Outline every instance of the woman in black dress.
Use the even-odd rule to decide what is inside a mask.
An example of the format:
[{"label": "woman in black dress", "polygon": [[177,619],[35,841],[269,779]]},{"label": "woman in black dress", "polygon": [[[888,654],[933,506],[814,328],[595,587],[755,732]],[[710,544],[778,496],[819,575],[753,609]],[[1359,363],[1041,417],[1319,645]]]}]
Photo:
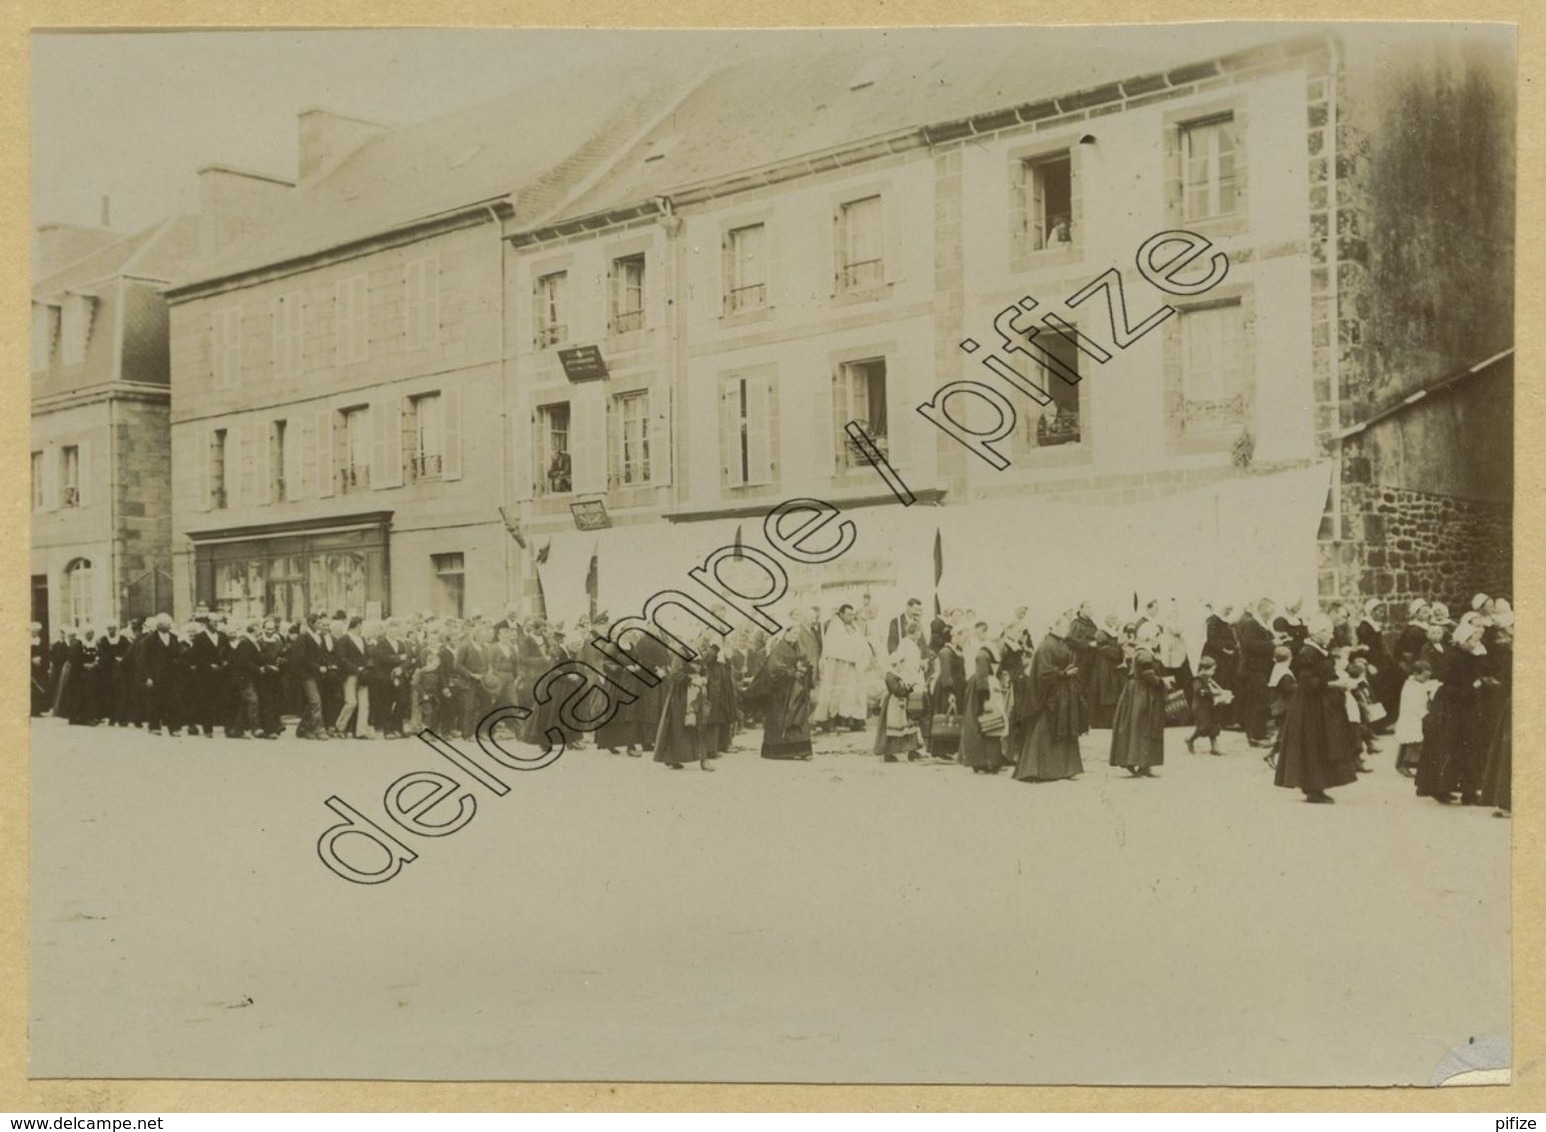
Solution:
[{"label": "woman in black dress", "polygon": [[1481,750],[1482,722],[1479,691],[1487,659],[1479,616],[1469,613],[1463,616],[1446,646],[1425,652],[1441,685],[1433,696],[1423,730],[1423,749],[1416,776],[1416,794],[1446,804],[1459,800],[1467,805],[1478,803],[1481,784]]},{"label": "woman in black dress", "polygon": [[1511,812],[1511,716],[1513,613],[1506,599],[1496,599],[1491,624],[1484,636],[1488,662],[1483,680],[1482,701],[1484,752],[1481,794],[1481,804],[1495,806],[1494,817],[1509,817]]},{"label": "woman in black dress", "polygon": [[[930,715],[959,714],[962,710],[965,679],[964,662],[958,637],[963,636],[957,627],[944,627],[941,632],[942,643],[935,655],[935,673],[929,699]],[[928,733],[927,738],[927,752],[936,758],[951,759],[958,753],[959,737]]]},{"label": "woman in black dress", "polygon": [[963,693],[960,748],[961,762],[979,774],[997,774],[1003,766],[1002,741],[1000,735],[984,735],[981,728],[981,716],[990,704],[997,705],[993,659],[990,651],[985,647],[978,650],[974,660],[974,672],[965,685]]},{"label": "woman in black dress", "polygon": [[1017,781],[1041,782],[1073,778],[1084,772],[1078,739],[1088,728],[1083,688],[1075,654],[1067,639],[1073,617],[1071,610],[1058,618],[1033,654],[1029,670],[1015,690],[1016,737],[1010,748],[1016,760],[1014,776]]},{"label": "woman in black dress", "polygon": [[1334,630],[1330,617],[1318,614],[1306,626],[1306,640],[1291,664],[1297,687],[1283,718],[1275,786],[1302,790],[1306,802],[1328,804],[1334,801],[1325,790],[1357,781],[1357,753],[1352,744],[1346,709],[1347,682],[1338,677],[1334,662],[1328,651]]},{"label": "woman in black dress", "polygon": [[[1234,627],[1234,606],[1225,603],[1217,613],[1211,609],[1206,620],[1205,641],[1201,654],[1203,658],[1211,658],[1215,665],[1213,680],[1222,689],[1234,694],[1238,683],[1240,660],[1239,646]],[[1216,705],[1215,716],[1221,728],[1233,722],[1232,704]]]},{"label": "woman in black dress", "polygon": [[1125,767],[1133,777],[1153,778],[1152,768],[1163,764],[1165,685],[1159,662],[1154,651],[1159,639],[1159,625],[1148,620],[1139,629],[1127,666],[1127,681],[1115,711],[1110,751],[1110,765]]},{"label": "woman in black dress", "polygon": [[1370,599],[1365,605],[1362,616],[1355,629],[1358,648],[1371,669],[1370,690],[1374,699],[1385,711],[1384,719],[1373,726],[1377,734],[1392,730],[1399,713],[1399,705],[1405,675],[1386,648],[1383,628],[1375,616],[1381,603],[1376,599]]},{"label": "woman in black dress", "polygon": [[1133,631],[1131,625],[1124,629],[1115,613],[1105,618],[1105,626],[1097,636],[1094,647],[1087,701],[1090,728],[1108,729],[1112,727],[1115,708],[1126,682],[1124,641],[1129,640]]}]

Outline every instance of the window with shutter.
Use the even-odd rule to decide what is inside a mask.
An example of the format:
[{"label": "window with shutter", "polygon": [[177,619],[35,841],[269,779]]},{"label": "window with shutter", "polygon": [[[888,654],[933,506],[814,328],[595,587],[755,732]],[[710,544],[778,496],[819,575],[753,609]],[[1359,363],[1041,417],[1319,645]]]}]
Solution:
[{"label": "window with shutter", "polygon": [[534,301],[535,346],[539,349],[550,347],[568,340],[566,301],[567,272],[560,271],[540,276],[536,282]]},{"label": "window with shutter", "polygon": [[62,508],[68,509],[80,507],[80,448],[76,445],[66,445],[61,448],[61,472],[60,479],[61,491],[60,504]]},{"label": "window with shutter", "polygon": [[549,495],[566,494],[574,490],[573,465],[570,453],[570,406],[568,402],[539,406],[537,413],[537,433],[535,444],[540,471],[537,484],[539,494]]},{"label": "window with shutter", "polygon": [[1228,113],[1181,125],[1183,190],[1182,195],[1184,220],[1192,221],[1230,215],[1236,211],[1236,160],[1237,136],[1234,115]]},{"label": "window with shutter", "polygon": [[840,255],[838,287],[843,292],[862,292],[882,286],[885,282],[883,203],[880,195],[875,195],[839,205],[838,228]]},{"label": "window with shutter", "polygon": [[766,229],[764,224],[759,223],[730,230],[726,239],[725,272],[725,311],[731,314],[760,309],[767,306],[766,245]]},{"label": "window with shutter", "polygon": [[721,389],[720,407],[722,464],[725,484],[730,487],[738,487],[746,484],[744,412],[744,378],[733,377],[726,380]]}]

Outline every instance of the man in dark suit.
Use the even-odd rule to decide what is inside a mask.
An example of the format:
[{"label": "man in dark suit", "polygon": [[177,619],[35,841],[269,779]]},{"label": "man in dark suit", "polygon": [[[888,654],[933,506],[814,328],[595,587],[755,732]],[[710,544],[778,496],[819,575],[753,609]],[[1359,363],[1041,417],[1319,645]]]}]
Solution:
[{"label": "man in dark suit", "polygon": [[386,735],[399,735],[402,730],[400,696],[402,686],[402,668],[405,662],[396,621],[390,620],[383,625],[380,633],[367,643],[366,677],[370,687],[370,702],[375,718],[369,721],[374,729]]},{"label": "man in dark suit", "polygon": [[343,681],[343,704],[335,724],[336,733],[348,735],[351,725],[356,725],[356,738],[370,738],[368,720],[358,721],[355,716],[369,710],[368,690],[362,689],[361,679],[366,659],[365,643],[360,633],[362,618],[356,616],[349,619],[346,633],[335,640],[333,660]]},{"label": "man in dark suit", "polygon": [[213,737],[214,726],[222,705],[228,701],[226,682],[228,677],[229,641],[216,627],[210,616],[195,619],[202,626],[189,643],[187,662],[189,667],[190,731],[202,728],[205,737]]},{"label": "man in dark suit", "polygon": [[153,628],[145,633],[138,655],[135,677],[140,687],[146,725],[150,734],[161,734],[164,722],[172,736],[180,735],[181,723],[177,715],[175,691],[173,684],[176,674],[179,643],[171,631],[171,617],[165,613],[156,618]]},{"label": "man in dark suit", "polygon": [[901,641],[909,636],[913,627],[922,627],[922,601],[916,598],[907,600],[905,612],[892,620],[888,625],[887,644],[888,655],[895,653]]},{"label": "man in dark suit", "polygon": [[492,706],[492,695],[483,677],[489,672],[491,646],[486,629],[480,625],[475,627],[457,651],[456,662],[464,677],[462,733],[468,736],[475,734],[477,725]]},{"label": "man in dark suit", "polygon": [[344,702],[343,689],[343,677],[336,660],[336,643],[344,634],[346,622],[342,614],[336,614],[331,620],[324,614],[319,619],[317,634],[323,650],[323,656],[320,667],[319,686],[322,716],[326,724],[329,736],[337,736],[335,724]]},{"label": "man in dark suit", "polygon": [[292,678],[301,691],[303,701],[302,714],[296,733],[298,738],[325,740],[328,736],[323,720],[323,704],[319,683],[323,669],[331,659],[317,631],[321,618],[315,615],[307,621],[303,621],[288,647],[286,655]]}]

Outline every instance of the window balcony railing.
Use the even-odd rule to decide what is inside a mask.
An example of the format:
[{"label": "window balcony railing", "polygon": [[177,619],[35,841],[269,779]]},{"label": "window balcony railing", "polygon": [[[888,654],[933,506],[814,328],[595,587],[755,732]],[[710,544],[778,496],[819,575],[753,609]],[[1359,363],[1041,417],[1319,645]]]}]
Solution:
[{"label": "window balcony railing", "polygon": [[766,284],[758,283],[729,289],[727,299],[727,307],[729,314],[764,308],[766,304]]},{"label": "window balcony railing", "polygon": [[867,290],[879,287],[884,284],[884,261],[880,259],[850,262],[843,266],[841,274],[842,286],[844,290],[853,291]]},{"label": "window balcony railing", "polygon": [[1036,433],[1036,446],[1041,447],[1054,446],[1080,442],[1080,417],[1076,411],[1061,409],[1055,415],[1038,417]]},{"label": "window balcony railing", "polygon": [[221,510],[226,509],[228,505],[227,498],[227,493],[224,487],[216,487],[211,489],[209,503],[210,509],[215,510]]},{"label": "window balcony railing", "polygon": [[342,488],[344,492],[358,491],[368,489],[370,485],[370,470],[368,465],[351,465],[345,467],[341,473]]},{"label": "window balcony railing", "polygon": [[620,311],[614,314],[612,322],[612,333],[617,334],[622,334],[640,330],[644,328],[644,311],[641,309],[629,311]]},{"label": "window balcony railing", "polygon": [[410,474],[415,481],[420,480],[437,478],[442,475],[442,456],[438,454],[423,454],[410,458]]},{"label": "window balcony railing", "polygon": [[550,347],[567,340],[567,324],[550,324],[538,326],[536,337],[536,345],[538,349]]}]

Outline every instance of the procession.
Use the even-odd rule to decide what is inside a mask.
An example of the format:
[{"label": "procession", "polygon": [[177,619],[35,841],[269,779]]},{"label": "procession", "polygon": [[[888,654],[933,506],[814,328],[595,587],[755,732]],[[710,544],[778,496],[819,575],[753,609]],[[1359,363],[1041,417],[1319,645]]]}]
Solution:
[{"label": "procession", "polygon": [[928,621],[916,597],[883,625],[873,602],[843,604],[824,621],[820,607],[796,608],[777,634],[746,625],[719,640],[705,633],[687,660],[649,631],[607,661],[602,674],[613,689],[638,686],[597,729],[564,727],[552,698],[533,695],[541,674],[580,655],[593,635],[607,636],[605,614],[567,626],[510,610],[501,618],[440,619],[428,614],[371,621],[341,611],[296,622],[239,620],[203,610],[175,630],[170,616],[61,632],[46,649],[32,626],[32,712],[74,725],[145,729],[153,735],[238,739],[375,740],[434,735],[471,739],[490,710],[541,702],[517,727],[517,741],[546,746],[555,727],[566,749],[592,749],[712,772],[716,760],[755,741],[764,759],[809,760],[820,736],[866,733],[869,753],[887,763],[949,763],[1031,784],[1073,779],[1085,773],[1085,758],[1149,779],[1163,763],[1166,727],[1190,728],[1185,748],[1215,756],[1261,751],[1277,786],[1300,790],[1311,804],[1334,802],[1329,792],[1378,769],[1407,775],[1418,797],[1511,812],[1511,695],[1513,612],[1508,600],[1478,593],[1457,619],[1443,603],[1413,600],[1397,628],[1383,625],[1377,600],[1357,612],[1341,601],[1306,616],[1303,602],[1209,606],[1200,647],[1188,641],[1176,603],[1153,599],[1130,621],[1110,612],[1098,622],[1089,602],[1061,614],[1038,636],[1024,607],[997,627],[967,609],[940,610]]}]

